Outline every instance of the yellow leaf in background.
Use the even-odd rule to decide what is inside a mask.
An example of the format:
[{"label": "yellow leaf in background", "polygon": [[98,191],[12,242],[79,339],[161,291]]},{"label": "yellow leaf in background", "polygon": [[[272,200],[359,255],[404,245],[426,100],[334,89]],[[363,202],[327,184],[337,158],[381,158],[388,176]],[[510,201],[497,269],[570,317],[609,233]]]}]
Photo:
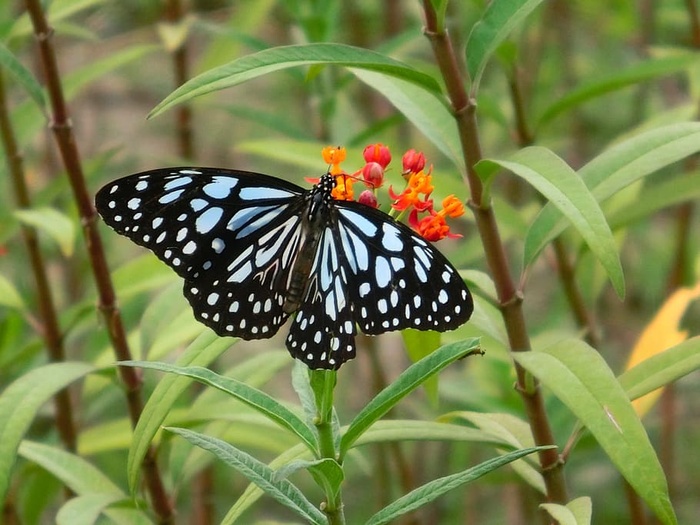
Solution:
[{"label": "yellow leaf in background", "polygon": [[[630,369],[641,362],[668,349],[686,340],[688,335],[687,331],[679,329],[679,324],[690,302],[700,297],[700,283],[693,288],[681,288],[674,292],[666,301],[649,324],[645,328],[635,346],[626,365],[626,369]],[[664,390],[660,388],[633,401],[633,406],[640,417],[644,416],[651,408]]]}]

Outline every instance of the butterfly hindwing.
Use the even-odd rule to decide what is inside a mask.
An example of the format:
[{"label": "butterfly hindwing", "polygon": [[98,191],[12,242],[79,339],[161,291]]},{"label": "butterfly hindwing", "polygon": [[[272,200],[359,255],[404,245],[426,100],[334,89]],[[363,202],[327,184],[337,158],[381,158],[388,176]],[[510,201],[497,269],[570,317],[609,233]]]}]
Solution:
[{"label": "butterfly hindwing", "polygon": [[304,300],[291,326],[287,340],[287,345],[294,357],[306,362],[310,368],[337,369],[346,361],[355,357],[355,344],[356,326],[352,319],[352,306],[350,301],[347,270],[344,263],[342,247],[338,246],[338,239],[334,229],[330,225],[325,227],[320,237],[310,274],[308,286]]}]

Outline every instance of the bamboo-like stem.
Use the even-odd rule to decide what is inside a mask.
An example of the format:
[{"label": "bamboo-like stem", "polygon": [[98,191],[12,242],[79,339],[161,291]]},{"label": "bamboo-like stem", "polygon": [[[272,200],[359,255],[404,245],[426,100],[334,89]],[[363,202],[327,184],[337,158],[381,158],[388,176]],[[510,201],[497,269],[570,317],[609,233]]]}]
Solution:
[{"label": "bamboo-like stem", "polygon": [[[37,297],[41,320],[41,334],[47,348],[49,359],[53,362],[61,362],[65,360],[65,354],[62,335],[54,300],[35,228],[22,224],[22,233],[28,254],[31,268],[36,286]],[[0,133],[5,153],[16,202],[19,209],[31,209],[31,199],[26,181],[22,155],[19,149],[7,106],[7,101],[4,75],[0,70]],[[71,452],[76,452],[77,435],[69,389],[65,388],[59,391],[54,397],[56,424],[61,441],[66,449]],[[67,489],[67,495],[72,496],[72,492]]]},{"label": "bamboo-like stem", "polygon": [[[194,141],[192,121],[193,117],[190,105],[182,104],[175,107],[175,125],[177,138],[178,154],[185,159],[194,159]],[[186,38],[177,48],[171,51],[174,81],[175,87],[179,87],[190,79],[187,40]],[[185,10],[180,0],[166,0],[164,16],[171,25],[181,23],[185,15]]]},{"label": "bamboo-like stem", "polygon": [[[522,309],[522,294],[515,286],[509,271],[505,251],[490,202],[483,202],[483,186],[473,166],[482,158],[476,116],[475,102],[469,98],[463,84],[452,44],[445,30],[438,27],[437,16],[431,0],[423,0],[426,23],[425,33],[431,43],[435,58],[445,83],[457,124],[467,172],[466,177],[471,196],[470,203],[485,253],[486,259],[495,284],[509,340],[510,349],[514,352],[529,351],[531,347]],[[527,416],[536,445],[555,445],[553,433],[545,410],[543,398],[537,381],[519,365],[515,363],[518,390],[523,400]],[[549,502],[565,503],[568,499],[566,486],[558,453],[555,449],[539,452],[539,460],[547,492],[546,497]]]},{"label": "bamboo-like stem", "polygon": [[[65,168],[82,223],[90,263],[97,289],[99,304],[117,360],[128,360],[132,358],[116,299],[101,239],[97,227],[97,216],[90,194],[87,189],[81,161],[62,88],[55,50],[52,41],[53,31],[49,26],[39,0],[26,0],[26,4],[36,37],[52,113],[51,128]],[[173,523],[173,511],[157,466],[154,449],[149,448],[144,459],[143,466],[146,483],[159,524]],[[119,367],[119,374],[125,385],[128,410],[132,425],[136,424],[142,412],[141,387],[141,377],[133,367]]]}]

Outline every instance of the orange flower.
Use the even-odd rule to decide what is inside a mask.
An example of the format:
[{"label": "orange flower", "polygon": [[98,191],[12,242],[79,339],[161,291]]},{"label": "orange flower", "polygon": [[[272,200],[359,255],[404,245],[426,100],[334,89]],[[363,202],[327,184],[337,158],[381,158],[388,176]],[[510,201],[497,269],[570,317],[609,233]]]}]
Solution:
[{"label": "orange flower", "polygon": [[336,187],[332,190],[331,195],[335,200],[345,200],[352,201],[354,197],[352,186],[354,180],[341,172],[341,174],[336,177]]},{"label": "orange flower", "polygon": [[458,217],[464,214],[465,210],[464,205],[455,195],[450,195],[442,201],[443,210],[438,213],[454,218]]},{"label": "orange flower", "polygon": [[450,232],[450,228],[447,224],[444,215],[433,212],[419,220],[417,217],[419,210],[413,209],[409,216],[409,225],[420,235],[427,240],[433,242],[443,239],[447,237],[454,238],[463,237],[459,234],[454,234]]},{"label": "orange flower", "polygon": [[409,180],[407,188],[400,194],[396,194],[390,186],[389,191],[390,196],[395,201],[392,207],[397,210],[402,211],[407,209],[412,206],[422,210],[428,209],[428,202],[433,203],[427,200],[421,202],[421,195],[428,197],[434,188],[432,185],[432,175],[421,172],[412,174]]},{"label": "orange flower", "polygon": [[322,156],[325,162],[330,165],[329,173],[336,175],[343,173],[342,169],[340,167],[340,163],[344,161],[346,158],[347,153],[345,147],[338,147],[328,146],[323,148],[322,152]]}]

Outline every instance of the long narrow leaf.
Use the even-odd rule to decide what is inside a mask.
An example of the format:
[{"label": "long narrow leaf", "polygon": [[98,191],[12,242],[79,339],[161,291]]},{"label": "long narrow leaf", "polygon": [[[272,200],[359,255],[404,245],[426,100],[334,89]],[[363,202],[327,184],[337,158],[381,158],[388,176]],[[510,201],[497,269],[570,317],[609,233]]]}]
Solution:
[{"label": "long narrow leaf", "polygon": [[119,363],[126,366],[134,366],[162,371],[192,378],[218,389],[228,394],[258,411],[263,415],[294,434],[312,451],[317,451],[317,441],[315,430],[309,426],[295,413],[267,394],[246,384],[231,378],[224,377],[210,370],[200,367],[182,367],[164,363],[132,361]]},{"label": "long narrow leaf", "polygon": [[0,395],[0,502],[4,500],[19,444],[32,421],[43,404],[59,391],[75,381],[94,371],[94,367],[85,363],[69,362],[51,364],[33,369],[13,382]]},{"label": "long narrow leaf", "polygon": [[690,68],[698,61],[697,53],[689,53],[681,56],[669,56],[657,58],[651,58],[642,62],[604,76],[595,77],[561,97],[556,97],[555,102],[548,106],[537,119],[537,127],[541,127],[563,112],[608,93],[660,77],[669,75]]},{"label": "long narrow leaf", "polygon": [[434,352],[408,368],[391,384],[384,389],[367,404],[353,420],[341,439],[339,456],[342,459],[354,442],[375,422],[385,414],[403,398],[418,387],[427,379],[453,362],[479,350],[479,339],[468,339],[444,346]]},{"label": "long narrow leaf", "polygon": [[168,427],[167,430],[181,436],[194,445],[209,451],[218,457],[222,461],[240,472],[274,499],[296,512],[310,523],[324,525],[329,522],[321,511],[308,501],[297,487],[285,479],[277,479],[273,469],[244,452],[221,440],[185,429]]},{"label": "long narrow leaf", "polygon": [[23,86],[31,98],[43,113],[46,111],[46,103],[43,90],[40,84],[35,77],[17,58],[4,44],[0,43],[0,65],[5,71],[9,72],[16,81]]},{"label": "long narrow leaf", "polygon": [[246,56],[201,74],[187,82],[168,96],[150,113],[149,118],[157,115],[173,106],[204,94],[234,86],[266,74],[288,68],[306,65],[335,65],[365,69],[379,72],[415,83],[430,91],[439,92],[440,88],[436,81],[429,75],[422,73],[403,63],[373,51],[341,44],[327,43],[315,43],[311,44],[276,47]]},{"label": "long narrow leaf", "polygon": [[670,500],[664,473],[644,428],[633,408],[627,395],[600,354],[580,340],[564,340],[542,351],[513,353],[514,359],[531,373],[536,376],[576,415],[592,434],[623,476],[656,514],[664,524],[676,524],[676,519]]},{"label": "long narrow leaf", "polygon": [[[403,441],[434,441],[457,442],[471,442],[501,445],[509,444],[488,433],[461,425],[454,425],[447,423],[439,423],[428,421],[404,420],[380,420],[375,423],[354,442],[353,447],[369,444]],[[250,485],[228,512],[220,525],[230,525],[236,522],[262,495],[262,491],[256,485]],[[273,468],[279,468],[300,459],[308,458],[308,453],[300,444],[293,448],[288,450],[273,460],[269,465]],[[347,431],[347,427],[342,430]]]},{"label": "long narrow leaf", "polygon": [[101,494],[109,494],[123,499],[127,495],[108,477],[84,458],[53,446],[25,440],[21,444],[18,451],[21,456],[48,471],[78,495]]},{"label": "long narrow leaf", "polygon": [[436,93],[403,79],[372,71],[352,68],[351,72],[361,80],[369,87],[379,92],[393,105],[430,141],[457,166],[464,170],[464,161],[455,119],[445,104],[443,98]]},{"label": "long narrow leaf", "polygon": [[[161,380],[154,390],[143,409],[142,414],[134,430],[127,462],[127,469],[129,486],[132,493],[136,492],[143,459],[151,442],[171,410],[177,398],[192,383],[190,378],[174,375],[168,375]],[[208,329],[192,343],[178,359],[177,363],[182,366],[191,365],[198,365],[203,366],[209,364],[231,346],[233,341],[229,338],[220,338]]]},{"label": "long narrow leaf", "polygon": [[464,484],[475,480],[511,462],[533,453],[550,448],[545,446],[528,448],[511,452],[485,462],[462,472],[434,480],[414,490],[395,501],[374,515],[367,521],[365,525],[382,525],[390,522],[403,515],[429,503],[448,492]]},{"label": "long narrow leaf", "polygon": [[[598,202],[602,203],[619,191],[636,181],[700,150],[700,123],[693,122],[666,126],[642,133],[610,148],[599,155],[579,170],[579,175]],[[549,242],[563,231],[569,224],[553,203],[549,203],[540,212],[528,231],[525,241],[524,259],[525,265],[529,265]]]},{"label": "long narrow leaf", "polygon": [[659,388],[667,385],[694,371],[700,369],[700,336],[696,336],[661,353],[649,358],[623,373],[617,378],[631,399],[636,399]]},{"label": "long narrow leaf", "polygon": [[482,173],[492,174],[495,165],[505,168],[527,181],[539,191],[569,220],[582,236],[589,247],[605,269],[618,295],[624,297],[625,289],[624,278],[615,240],[597,201],[577,174],[562,160],[547,148],[531,147],[518,151],[509,161],[487,160],[478,163],[477,168]]},{"label": "long narrow leaf", "polygon": [[543,0],[499,0],[489,4],[481,20],[474,25],[467,41],[466,50],[466,58],[468,70],[472,80],[472,93],[476,95],[481,77],[488,61],[492,54],[518,24],[525,18],[540,4]]}]

